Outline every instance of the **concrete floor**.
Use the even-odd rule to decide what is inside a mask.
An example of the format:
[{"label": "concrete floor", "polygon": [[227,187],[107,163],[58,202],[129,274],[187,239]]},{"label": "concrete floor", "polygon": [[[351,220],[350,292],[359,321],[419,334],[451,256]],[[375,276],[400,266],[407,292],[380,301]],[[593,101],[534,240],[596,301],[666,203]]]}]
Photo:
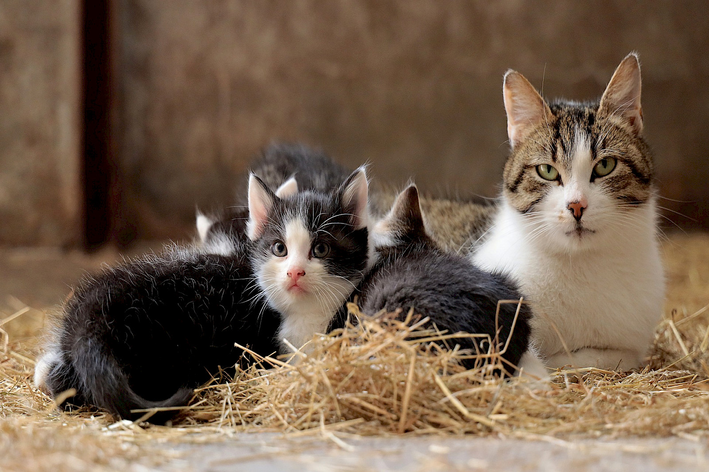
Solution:
[{"label": "concrete floor", "polygon": [[177,446],[185,455],[163,466],[158,470],[198,470],[216,472],[235,470],[250,472],[280,471],[289,472],[316,471],[453,471],[487,470],[563,472],[600,470],[621,472],[636,471],[709,471],[708,444],[674,438],[644,440],[640,439],[561,441],[548,442],[513,439],[473,438],[456,439],[444,438],[379,438],[343,439],[341,444],[320,440],[288,440],[279,435],[243,435],[233,440],[196,446]]}]

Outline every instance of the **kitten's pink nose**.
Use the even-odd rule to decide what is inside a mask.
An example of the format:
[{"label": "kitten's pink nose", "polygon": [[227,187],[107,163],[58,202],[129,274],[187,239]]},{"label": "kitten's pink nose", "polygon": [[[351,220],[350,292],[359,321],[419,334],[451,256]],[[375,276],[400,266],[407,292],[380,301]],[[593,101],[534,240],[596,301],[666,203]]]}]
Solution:
[{"label": "kitten's pink nose", "polygon": [[294,268],[290,268],[287,272],[287,276],[292,279],[294,283],[298,283],[296,282],[302,277],[306,275],[305,271],[301,268],[296,267]]},{"label": "kitten's pink nose", "polygon": [[567,206],[567,210],[571,211],[576,221],[580,221],[584,211],[587,207],[587,203],[584,201],[576,201],[570,202]]}]

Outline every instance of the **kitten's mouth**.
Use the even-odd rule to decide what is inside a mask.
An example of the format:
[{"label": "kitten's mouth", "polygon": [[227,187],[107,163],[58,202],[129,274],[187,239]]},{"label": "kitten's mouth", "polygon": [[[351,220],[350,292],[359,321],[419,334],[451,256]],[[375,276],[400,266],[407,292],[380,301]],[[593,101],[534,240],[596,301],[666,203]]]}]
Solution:
[{"label": "kitten's mouth", "polygon": [[303,294],[307,292],[305,288],[301,286],[296,283],[292,283],[287,289],[289,293],[296,294]]}]

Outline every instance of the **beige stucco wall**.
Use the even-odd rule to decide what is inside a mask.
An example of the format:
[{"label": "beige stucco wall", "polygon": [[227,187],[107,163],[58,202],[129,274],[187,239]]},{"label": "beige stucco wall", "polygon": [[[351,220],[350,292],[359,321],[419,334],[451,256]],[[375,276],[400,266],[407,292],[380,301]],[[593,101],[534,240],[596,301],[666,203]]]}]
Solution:
[{"label": "beige stucco wall", "polygon": [[233,183],[252,154],[273,139],[297,140],[319,145],[350,166],[370,161],[376,177],[404,181],[411,176],[426,190],[449,189],[495,196],[507,148],[500,79],[507,68],[517,68],[548,95],[586,99],[599,97],[618,62],[631,50],[640,52],[643,68],[646,135],[656,151],[663,194],[676,199],[698,199],[707,196],[709,135],[704,129],[709,118],[709,54],[709,26],[706,2],[641,2],[611,1],[589,2],[459,1],[447,2],[411,0],[369,2],[344,0],[165,2],[134,0],[123,2],[123,168],[130,182],[128,203],[142,234],[172,236],[183,227],[189,229],[196,201],[203,206],[229,199]]},{"label": "beige stucco wall", "polygon": [[80,150],[79,101],[80,97],[79,40],[79,0],[7,0],[0,2],[0,244],[64,246],[77,243],[80,236],[79,154]]},{"label": "beige stucco wall", "polygon": [[[604,1],[592,2],[526,1],[344,0],[209,0],[115,0],[116,57],[114,138],[122,192],[119,224],[134,229],[136,236],[179,238],[190,234],[195,207],[229,203],[236,182],[252,155],[272,140],[295,140],[320,146],[351,167],[368,161],[376,178],[404,182],[412,176],[423,189],[495,196],[507,148],[500,79],[510,66],[522,72],[548,95],[587,99],[599,96],[618,62],[631,50],[639,51],[643,66],[643,98],[647,138],[656,151],[662,194],[685,203],[664,200],[662,205],[686,213],[707,225],[709,132],[704,131],[709,120],[709,28],[706,1]],[[64,245],[79,240],[81,211],[79,184],[81,128],[79,124],[80,73],[78,0],[6,0],[0,8],[0,244]],[[692,227],[692,221],[667,213],[683,227]]]}]

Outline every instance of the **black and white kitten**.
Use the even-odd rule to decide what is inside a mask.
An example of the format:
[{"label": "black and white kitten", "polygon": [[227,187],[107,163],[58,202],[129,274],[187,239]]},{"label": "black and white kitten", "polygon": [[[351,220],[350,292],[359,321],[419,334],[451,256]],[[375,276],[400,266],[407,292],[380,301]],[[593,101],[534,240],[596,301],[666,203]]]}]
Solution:
[{"label": "black and white kitten", "polygon": [[[378,247],[379,258],[354,294],[363,313],[373,315],[383,310],[390,313],[400,308],[402,320],[412,307],[417,314],[430,318],[430,323],[450,333],[488,334],[490,342],[497,343],[506,362],[505,369],[511,373],[518,367],[545,380],[548,376],[542,364],[532,355],[527,353],[530,331],[530,308],[522,304],[516,317],[517,304],[501,304],[498,318],[494,319],[499,300],[519,300],[521,296],[514,283],[505,276],[486,272],[473,265],[467,257],[443,251],[428,234],[425,227],[416,186],[412,185],[399,194],[389,214],[377,223],[375,230],[381,235],[382,246]],[[488,350],[481,345],[480,338],[459,338],[448,341],[474,353]],[[467,368],[476,367],[474,358],[463,362]],[[342,323],[345,312],[344,308],[339,312],[338,322]]]},{"label": "black and white kitten", "polygon": [[[250,170],[281,198],[292,195],[299,190],[306,190],[330,194],[336,191],[352,172],[335,162],[328,156],[322,152],[300,144],[277,143],[268,146],[252,164]],[[229,247],[228,240],[245,236],[245,229],[248,218],[248,209],[246,203],[248,199],[247,192],[239,185],[235,206],[209,216],[198,212],[196,224],[200,241],[212,251],[223,254]]]},{"label": "black and white kitten", "polygon": [[361,168],[352,173],[332,194],[306,190],[283,198],[278,197],[264,182],[252,174],[249,189],[249,217],[246,234],[255,244],[254,266],[258,283],[270,306],[281,313],[282,321],[279,331],[279,339],[287,339],[296,349],[312,338],[314,333],[325,333],[334,315],[364,276],[365,271],[371,263],[367,208],[368,186],[365,170]]},{"label": "black and white kitten", "polygon": [[54,397],[71,388],[78,392],[70,401],[74,405],[91,404],[124,418],[136,418],[130,410],[185,405],[191,397],[193,389],[206,382],[221,369],[233,376],[236,363],[247,364],[250,359],[235,343],[247,346],[260,355],[267,356],[278,351],[277,332],[280,322],[280,315],[255,296],[257,290],[246,247],[234,249],[239,255],[224,256],[204,253],[175,246],[158,255],[151,255],[107,269],[100,274],[83,282],[66,304],[63,317],[55,328],[52,339],[36,366],[34,383]]},{"label": "black and white kitten", "polygon": [[[368,183],[364,166],[347,175],[342,183],[344,169],[325,156],[302,146],[271,146],[253,166],[267,174],[270,185],[252,173],[249,182],[246,208],[236,207],[229,216],[213,219],[200,215],[197,221],[198,232],[205,251],[228,255],[232,240],[237,242],[246,238],[256,242],[262,256],[255,263],[258,283],[271,306],[280,312],[283,318],[279,336],[299,348],[317,332],[324,333],[333,316],[375,260],[374,247],[369,229]],[[296,184],[295,175],[300,175],[306,185],[300,186],[301,177]],[[275,219],[280,224],[271,224]]]},{"label": "black and white kitten", "polygon": [[132,418],[131,410],[186,404],[194,388],[207,381],[221,369],[230,369],[238,362],[250,362],[234,344],[247,345],[262,357],[283,349],[283,338],[299,348],[317,332],[324,332],[335,313],[361,279],[368,261],[367,200],[367,178],[362,168],[351,175],[333,195],[306,191],[281,199],[252,174],[249,189],[249,219],[246,225],[247,238],[230,240],[228,255],[209,253],[208,248],[174,248],[158,256],[150,256],[109,269],[82,284],[66,304],[63,316],[35,370],[35,384],[55,396],[71,388],[78,390],[71,404],[92,404],[124,418]]}]

